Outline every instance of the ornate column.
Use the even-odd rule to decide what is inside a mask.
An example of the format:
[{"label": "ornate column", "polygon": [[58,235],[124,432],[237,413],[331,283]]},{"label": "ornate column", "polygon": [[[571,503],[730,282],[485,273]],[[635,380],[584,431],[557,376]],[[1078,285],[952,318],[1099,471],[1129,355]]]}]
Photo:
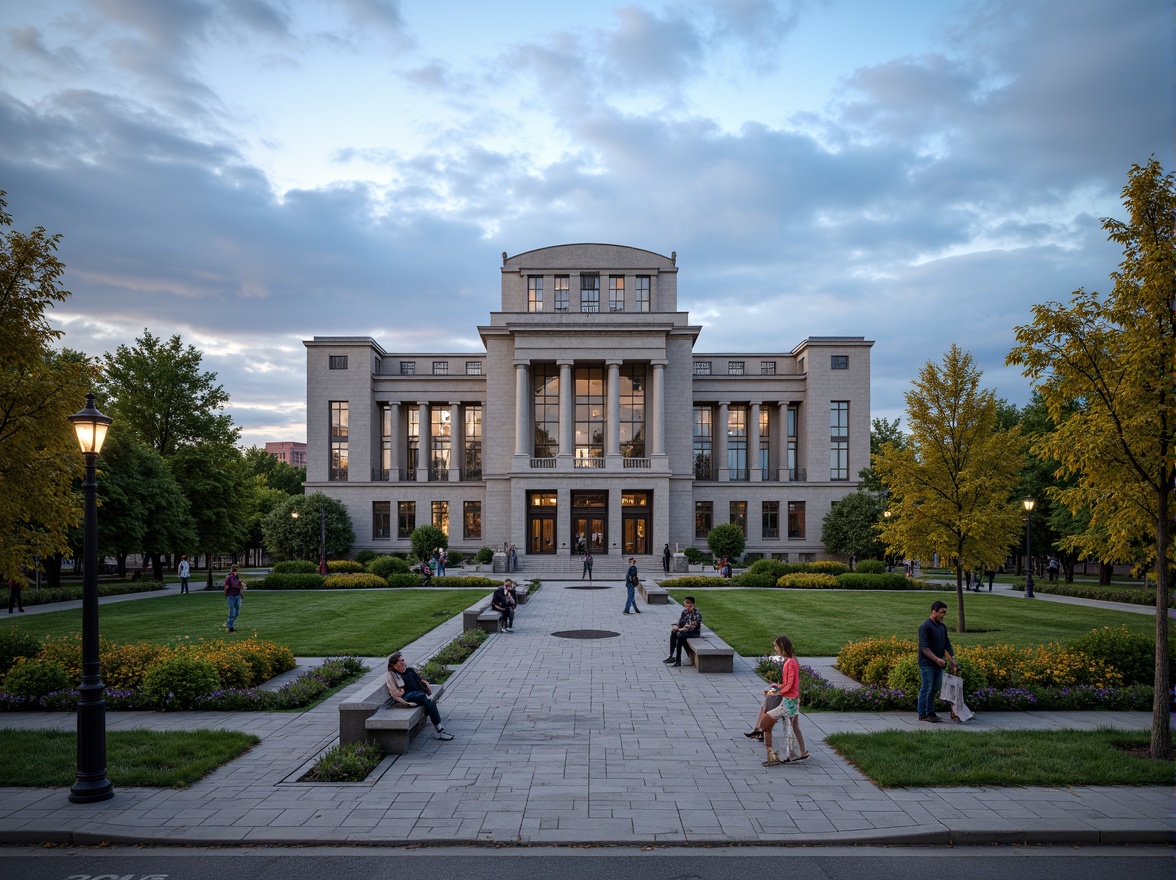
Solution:
[{"label": "ornate column", "polygon": [[527,361],[515,362],[516,377],[515,456],[530,456],[530,446],[528,442],[528,427],[529,423],[528,410],[531,400],[531,396],[528,392],[528,365]]},{"label": "ornate column", "polygon": [[562,460],[561,469],[565,466],[571,469],[574,452],[574,404],[575,394],[573,361],[565,360],[558,362],[559,370],[559,441],[558,458]]},{"label": "ornate column", "polygon": [[760,466],[759,448],[760,444],[760,404],[753,401],[750,405],[748,432],[748,456],[749,478],[751,482],[762,481],[763,475]]},{"label": "ornate column", "polygon": [[400,401],[391,401],[389,405],[389,444],[390,448],[389,461],[389,479],[393,481],[400,481],[402,477],[400,463],[400,452],[402,440],[401,431]]},{"label": "ornate column", "polygon": [[606,407],[606,445],[605,452],[606,456],[620,456],[620,449],[619,412],[620,408],[619,393],[619,371],[620,361],[606,361],[607,370]]},{"label": "ornate column", "polygon": [[656,456],[662,456],[666,455],[665,442],[665,372],[666,362],[652,362],[653,371],[651,387],[652,397],[652,422],[650,418],[649,407],[646,412],[646,422],[651,425],[649,433],[651,455]]},{"label": "ornate column", "polygon": [[716,476],[719,481],[725,482],[730,480],[728,461],[729,401],[720,401],[718,423],[715,427],[716,453]]},{"label": "ornate column", "polygon": [[780,481],[785,482],[789,480],[788,461],[788,433],[787,429],[788,413],[788,401],[781,401],[777,404],[779,425],[776,442],[777,460]]},{"label": "ornate column", "polygon": [[419,458],[417,470],[417,482],[425,482],[431,480],[431,430],[430,403],[419,403],[418,408],[419,452]]}]

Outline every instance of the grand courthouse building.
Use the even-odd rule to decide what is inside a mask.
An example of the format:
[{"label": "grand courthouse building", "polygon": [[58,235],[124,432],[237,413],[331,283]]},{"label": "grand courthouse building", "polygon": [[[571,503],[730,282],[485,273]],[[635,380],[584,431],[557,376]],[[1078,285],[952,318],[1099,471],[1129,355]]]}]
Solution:
[{"label": "grand courthouse building", "polygon": [[307,343],[307,493],[320,491],[342,502],[351,514],[357,537],[353,550],[407,551],[414,528],[433,523],[447,532],[451,549],[517,546],[520,558],[590,552],[595,556],[659,555],[663,546],[704,548],[710,528],[730,521],[745,530],[748,551],[797,562],[822,556],[821,523],[833,504],[857,487],[857,473],[869,463],[871,342],[861,337],[810,337],[780,352],[695,353],[701,328],[678,308],[676,258],[626,246],[574,243],[502,257],[500,309],[479,329],[485,353],[390,353],[369,337],[316,337]]}]

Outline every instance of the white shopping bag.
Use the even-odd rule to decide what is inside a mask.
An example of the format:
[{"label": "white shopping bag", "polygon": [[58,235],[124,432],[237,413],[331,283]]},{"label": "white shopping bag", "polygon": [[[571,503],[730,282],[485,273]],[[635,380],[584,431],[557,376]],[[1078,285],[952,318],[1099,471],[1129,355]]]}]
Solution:
[{"label": "white shopping bag", "polygon": [[961,723],[968,720],[975,714],[965,705],[962,680],[959,676],[946,672],[943,677],[943,682],[939,698],[952,705],[953,713]]}]

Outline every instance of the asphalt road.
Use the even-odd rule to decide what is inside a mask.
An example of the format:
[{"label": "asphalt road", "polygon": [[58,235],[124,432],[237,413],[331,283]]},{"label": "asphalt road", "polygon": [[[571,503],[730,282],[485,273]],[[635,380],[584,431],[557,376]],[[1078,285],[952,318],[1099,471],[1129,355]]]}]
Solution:
[{"label": "asphalt road", "polygon": [[791,880],[954,880],[1121,880],[1170,880],[1176,873],[1172,849],[1161,847],[990,847],[936,848],[821,847],[647,848],[433,848],[250,848],[232,849],[108,847],[91,849],[62,847],[0,847],[0,876],[8,880],[346,880],[406,877],[416,880],[737,880],[786,876]]}]

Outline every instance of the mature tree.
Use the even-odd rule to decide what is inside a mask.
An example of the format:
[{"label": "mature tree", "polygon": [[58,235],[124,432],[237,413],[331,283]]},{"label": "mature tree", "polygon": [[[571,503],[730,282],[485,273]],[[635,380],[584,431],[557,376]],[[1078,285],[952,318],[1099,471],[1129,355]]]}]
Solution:
[{"label": "mature tree", "polygon": [[448,548],[448,536],[439,528],[432,525],[423,525],[416,528],[410,536],[410,542],[414,555],[422,561],[430,557],[435,548]]},{"label": "mature tree", "polygon": [[1089,529],[1065,538],[1067,546],[1103,558],[1133,558],[1142,550],[1147,561],[1154,563],[1157,583],[1155,672],[1151,756],[1169,760],[1173,754],[1169,712],[1168,622],[1169,578],[1174,555],[1170,540],[1173,482],[1176,477],[1176,324],[1173,293],[1176,274],[1176,179],[1153,158],[1145,166],[1133,165],[1122,193],[1129,220],[1103,219],[1109,238],[1122,246],[1124,255],[1107,296],[1075,290],[1068,305],[1052,302],[1033,307],[1033,323],[1017,328],[1018,345],[1007,358],[1035,381],[1058,428],[1035,443],[1040,455],[1058,461],[1058,474],[1075,482],[1054,492],[1056,499],[1075,513],[1085,511],[1089,516]]},{"label": "mature tree", "polygon": [[277,507],[287,501],[291,496],[281,490],[270,487],[262,475],[255,475],[245,482],[242,501],[246,532],[245,547],[247,554],[255,549],[259,551],[266,546],[263,524],[268,515]]},{"label": "mature tree", "polygon": [[267,485],[288,495],[297,495],[304,494],[303,484],[306,478],[306,469],[293,467],[285,461],[281,461],[260,447],[254,446],[244,450],[242,462],[248,476],[262,476]]},{"label": "mature tree", "polygon": [[746,536],[741,528],[733,523],[726,523],[715,527],[709,532],[707,540],[708,545],[716,559],[727,558],[732,561],[737,560],[742,554],[746,546]]},{"label": "mature tree", "polygon": [[[189,504],[197,551],[207,554],[208,584],[212,586],[213,574],[212,554],[243,549],[246,537],[245,516],[242,501],[244,489],[238,460],[239,452],[235,447],[206,444],[184,447],[172,457],[169,465]],[[152,559],[153,565],[159,569],[158,553]]]},{"label": "mature tree", "polygon": [[823,520],[821,540],[827,552],[868,559],[882,558],[885,548],[878,536],[878,525],[882,519],[883,503],[873,494],[859,490],[836,502]]},{"label": "mature tree", "polygon": [[928,361],[905,396],[909,434],[906,449],[888,443],[875,461],[875,469],[890,495],[887,505],[892,517],[884,520],[879,533],[890,551],[927,559],[936,552],[956,569],[959,632],[966,632],[963,585],[963,568],[998,564],[1018,538],[1023,519],[1020,503],[1012,500],[1022,456],[1023,442],[1018,428],[997,431],[998,404],[992,392],[980,388],[981,374],[970,355],[953,344],[940,366]]},{"label": "mature tree", "polygon": [[[70,295],[59,283],[66,267],[55,255],[61,238],[38,227],[28,234],[9,229],[0,235],[0,576],[24,579],[24,568],[32,565],[35,557],[45,558],[68,551],[68,532],[81,516],[80,498],[74,493],[74,481],[83,471],[83,460],[67,416],[82,408],[94,377],[94,367],[82,356],[70,351],[54,352],[51,345],[63,335],[49,325],[47,310]],[[0,228],[11,228],[12,220],[0,190]]]},{"label": "mature tree", "polygon": [[345,505],[321,492],[307,496],[290,496],[273,507],[261,524],[266,547],[273,553],[282,553],[294,558],[318,560],[320,551],[320,533],[323,511],[326,517],[326,549],[328,557],[343,555],[349,550],[356,537]]},{"label": "mature tree", "polygon": [[872,422],[872,428],[870,436],[870,443],[871,465],[859,472],[859,477],[862,481],[859,489],[873,494],[883,500],[886,495],[886,490],[879,479],[872,463],[888,443],[901,449],[905,444],[905,437],[900,428],[900,419],[889,420],[884,418],[875,418]]},{"label": "mature tree", "polygon": [[105,356],[103,386],[108,398],[107,409],[122,428],[169,459],[182,448],[198,444],[233,445],[240,433],[223,409],[230,398],[221,385],[215,384],[217,374],[201,371],[202,355],[193,345],[184,346],[178,334],[165,342],[145,330],[132,347],[123,345]]}]

